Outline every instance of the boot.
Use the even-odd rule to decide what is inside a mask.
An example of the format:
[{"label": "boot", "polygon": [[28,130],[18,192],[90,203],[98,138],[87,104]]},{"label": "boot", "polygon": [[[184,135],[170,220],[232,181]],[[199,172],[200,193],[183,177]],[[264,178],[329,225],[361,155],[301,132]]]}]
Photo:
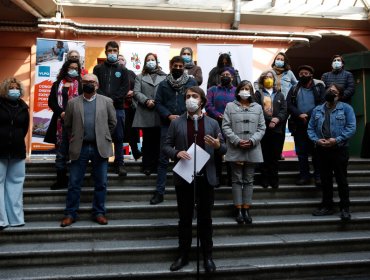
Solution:
[{"label": "boot", "polygon": [[188,265],[189,261],[188,260],[188,256],[186,255],[181,255],[171,264],[170,269],[171,271],[175,271],[179,270],[185,266]]},{"label": "boot", "polygon": [[243,224],[244,222],[244,218],[242,214],[242,209],[240,208],[235,208],[235,220],[236,220],[238,224]]},{"label": "boot", "polygon": [[68,182],[67,171],[65,170],[57,170],[57,182],[53,183],[50,187],[51,190],[55,190],[67,188],[68,186]]},{"label": "boot", "polygon": [[247,224],[251,224],[252,222],[252,218],[249,212],[249,209],[243,208],[242,211],[242,215],[245,223]]},{"label": "boot", "polygon": [[203,265],[206,273],[214,273],[216,270],[216,266],[211,256],[206,256],[208,257],[204,257],[204,261]]}]

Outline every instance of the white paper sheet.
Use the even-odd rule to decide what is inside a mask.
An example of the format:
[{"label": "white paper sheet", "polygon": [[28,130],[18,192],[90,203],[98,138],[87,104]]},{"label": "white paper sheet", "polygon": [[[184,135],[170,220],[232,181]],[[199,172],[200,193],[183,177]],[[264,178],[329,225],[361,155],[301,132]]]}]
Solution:
[{"label": "white paper sheet", "polygon": [[[191,156],[191,160],[180,159],[179,161],[173,169],[174,173],[175,172],[190,184],[193,180],[194,168],[194,142],[189,149],[188,148],[187,153]],[[198,173],[201,169],[202,169],[209,159],[210,155],[203,149],[200,146],[196,145],[196,169]]]}]

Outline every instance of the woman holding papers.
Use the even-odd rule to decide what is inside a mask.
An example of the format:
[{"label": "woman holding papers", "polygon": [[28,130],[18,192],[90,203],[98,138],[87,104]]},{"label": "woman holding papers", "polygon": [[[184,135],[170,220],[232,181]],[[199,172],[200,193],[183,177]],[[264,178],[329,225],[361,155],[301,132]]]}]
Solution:
[{"label": "woman holding papers", "polygon": [[[186,91],[185,98],[187,112],[175,120],[171,122],[163,149],[165,154],[176,161],[183,160],[190,160],[191,157],[187,151],[194,142],[196,134],[196,144],[209,154],[210,158],[198,174],[196,183],[197,191],[197,210],[200,242],[204,260],[204,267],[206,272],[210,273],[215,271],[216,267],[212,259],[212,250],[213,246],[212,235],[212,221],[211,212],[214,202],[214,188],[218,183],[215,170],[214,154],[225,154],[226,150],[226,146],[222,138],[220,128],[217,121],[201,113],[202,109],[207,101],[203,90],[197,86],[193,86]],[[176,271],[188,264],[188,258],[192,240],[192,224],[194,205],[194,186],[193,182],[190,184],[183,179],[184,174],[178,174],[174,173],[174,183],[176,191],[179,219],[178,233],[179,237],[179,254],[177,258],[170,268],[171,271]]]},{"label": "woman holding papers", "polygon": [[248,81],[244,80],[238,86],[235,93],[236,100],[227,104],[224,114],[222,125],[222,129],[226,138],[227,146],[226,161],[231,162],[233,203],[234,203],[236,215],[235,218],[238,224],[248,224],[253,222],[249,211],[252,202],[254,170],[256,164],[263,162],[262,152],[260,142],[265,132],[266,127],[262,107],[252,99],[254,95],[252,84]]}]

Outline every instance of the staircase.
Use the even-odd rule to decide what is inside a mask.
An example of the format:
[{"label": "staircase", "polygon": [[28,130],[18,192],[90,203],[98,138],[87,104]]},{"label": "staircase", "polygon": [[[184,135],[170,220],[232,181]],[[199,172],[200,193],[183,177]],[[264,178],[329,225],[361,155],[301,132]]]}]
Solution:
[{"label": "staircase", "polygon": [[[169,267],[176,256],[177,240],[177,214],[175,192],[172,182],[172,175],[169,171],[167,192],[164,202],[158,205],[148,205],[154,189],[156,175],[147,177],[139,172],[139,162],[127,161],[128,176],[122,180],[109,169],[109,185],[107,201],[109,224],[103,227],[91,221],[92,179],[87,175],[81,197],[80,220],[71,226],[63,229],[59,226],[65,204],[66,190],[51,191],[49,187],[56,179],[53,160],[27,162],[27,173],[24,189],[25,227],[8,228],[0,232],[0,279],[20,279],[24,280],[45,279],[49,280],[82,279],[196,279],[195,239],[193,243],[192,262],[179,272],[170,272]],[[350,159],[349,174],[352,220],[347,223],[341,222],[338,212],[331,216],[314,217],[310,214],[320,203],[320,191],[313,186],[295,186],[294,182],[297,175],[297,160],[280,161],[280,189],[274,190],[255,186],[252,212],[253,225],[237,225],[232,216],[232,204],[231,187],[225,186],[216,189],[214,212],[214,259],[218,270],[212,277],[204,274],[201,261],[201,279],[370,279],[370,160]]]}]

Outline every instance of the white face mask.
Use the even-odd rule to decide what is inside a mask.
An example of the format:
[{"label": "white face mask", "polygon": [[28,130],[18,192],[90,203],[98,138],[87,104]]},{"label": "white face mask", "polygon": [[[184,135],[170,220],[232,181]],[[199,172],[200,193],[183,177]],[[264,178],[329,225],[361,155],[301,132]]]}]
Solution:
[{"label": "white face mask", "polygon": [[342,66],[342,62],[340,61],[333,61],[332,66],[333,69],[337,70],[341,68]]},{"label": "white face mask", "polygon": [[189,112],[193,113],[197,111],[200,106],[199,103],[198,99],[196,99],[192,97],[188,98],[190,99],[186,99],[186,107]]},{"label": "white face mask", "polygon": [[251,97],[250,91],[244,90],[242,91],[240,91],[239,94],[240,98],[244,100],[246,100]]}]

